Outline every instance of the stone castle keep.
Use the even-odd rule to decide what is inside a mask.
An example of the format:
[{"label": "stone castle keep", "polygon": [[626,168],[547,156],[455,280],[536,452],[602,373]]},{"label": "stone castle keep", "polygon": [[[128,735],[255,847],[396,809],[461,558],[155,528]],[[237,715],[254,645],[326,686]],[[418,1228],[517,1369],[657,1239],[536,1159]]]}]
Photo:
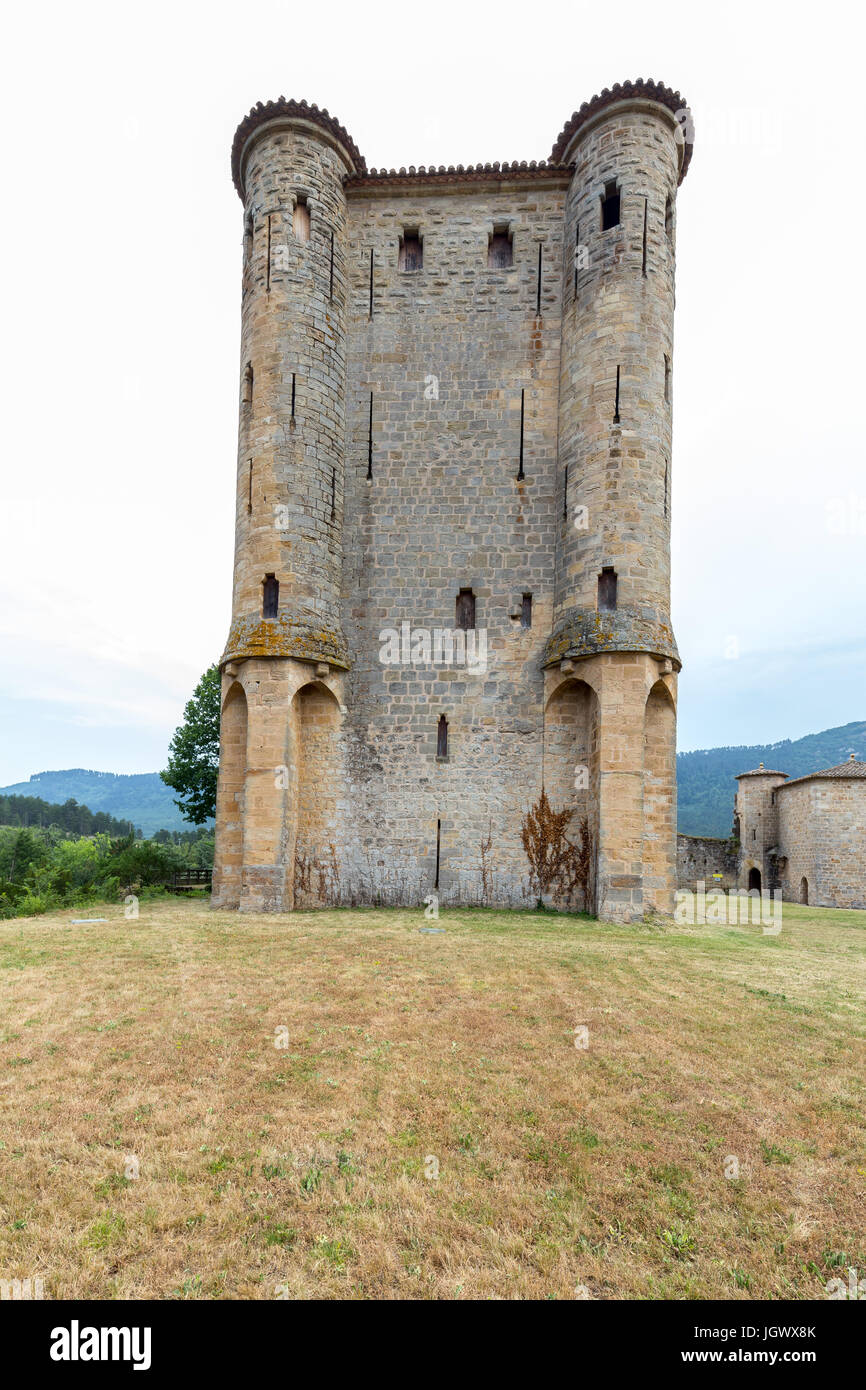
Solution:
[{"label": "stone castle keep", "polygon": [[606,90],[571,116],[546,162],[369,170],[352,138],[325,110],[284,99],[254,108],[235,134],[231,169],[245,210],[233,619],[224,655],[213,904],[255,912],[340,903],[418,904],[433,892],[445,903],[533,906],[539,896],[522,838],[525,819],[544,789],[554,812],[573,811],[565,834],[588,845],[592,871],[579,905],[621,922],[672,908],[676,884],[675,739],[678,654],[670,622],[671,424],[676,196],[693,152],[685,101],[663,85],[641,80]]}]

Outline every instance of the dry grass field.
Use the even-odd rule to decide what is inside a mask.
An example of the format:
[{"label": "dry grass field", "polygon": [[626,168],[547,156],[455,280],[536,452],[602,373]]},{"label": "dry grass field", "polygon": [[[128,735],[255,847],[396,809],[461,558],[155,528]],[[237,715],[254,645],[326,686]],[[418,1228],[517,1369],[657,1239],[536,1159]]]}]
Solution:
[{"label": "dry grass field", "polygon": [[[863,1038],[866,915],[787,906],[778,937],[751,926],[616,926],[548,913],[447,912],[427,923],[422,910],[336,911],[262,919],[211,912],[205,902],[143,902],[139,920],[127,921],[117,906],[0,923],[0,1279],[42,1277],[46,1297],[189,1299],[358,1298],[823,1298],[826,1280],[866,1266]],[[104,925],[70,926],[74,916],[106,916]]]}]

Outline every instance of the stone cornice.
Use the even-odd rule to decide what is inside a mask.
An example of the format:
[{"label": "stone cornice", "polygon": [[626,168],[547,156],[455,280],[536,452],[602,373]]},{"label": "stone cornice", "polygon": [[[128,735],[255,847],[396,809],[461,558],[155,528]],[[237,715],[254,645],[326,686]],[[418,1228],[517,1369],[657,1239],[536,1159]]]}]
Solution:
[{"label": "stone cornice", "polygon": [[541,663],[542,667],[554,666],[563,660],[580,660],[590,656],[614,652],[646,653],[671,661],[676,672],[682,668],[670,623],[634,607],[620,606],[614,611],[598,611],[594,609],[576,609],[565,615],[546,644]]},{"label": "stone cornice", "polygon": [[488,163],[469,166],[424,166],[385,170],[373,169],[362,175],[347,176],[344,182],[347,192],[354,194],[373,193],[383,187],[395,192],[404,188],[408,191],[420,187],[442,187],[471,185],[475,188],[504,185],[517,186],[521,185],[567,187],[573,172],[572,165],[554,164],[545,161],[515,162],[509,163]]}]

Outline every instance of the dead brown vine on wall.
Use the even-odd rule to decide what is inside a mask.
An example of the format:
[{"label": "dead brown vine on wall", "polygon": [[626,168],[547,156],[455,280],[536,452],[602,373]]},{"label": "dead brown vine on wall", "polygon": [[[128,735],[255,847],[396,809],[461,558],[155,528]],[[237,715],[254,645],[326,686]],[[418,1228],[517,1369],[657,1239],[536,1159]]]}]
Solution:
[{"label": "dead brown vine on wall", "polygon": [[593,853],[592,834],[586,816],[580,822],[576,844],[567,838],[566,829],[576,812],[572,809],[554,810],[543,787],[539,799],[523,819],[521,830],[522,843],[530,865],[530,885],[540,903],[546,895],[553,895],[573,906],[578,898],[584,911],[590,909]]}]

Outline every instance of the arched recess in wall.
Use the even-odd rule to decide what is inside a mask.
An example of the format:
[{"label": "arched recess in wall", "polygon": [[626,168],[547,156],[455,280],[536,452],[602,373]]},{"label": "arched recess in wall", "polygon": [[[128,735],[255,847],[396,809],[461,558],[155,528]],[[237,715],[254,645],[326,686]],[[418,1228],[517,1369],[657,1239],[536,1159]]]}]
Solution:
[{"label": "arched recess in wall", "polygon": [[569,679],[560,684],[550,697],[545,710],[544,737],[544,786],[551,809],[556,813],[568,808],[573,814],[566,828],[566,837],[574,844],[579,844],[581,823],[586,820],[590,836],[592,865],[586,903],[579,891],[569,905],[580,909],[595,911],[595,865],[598,843],[599,763],[599,704],[597,695],[590,685],[580,679]]},{"label": "arched recess in wall", "polygon": [[296,769],[294,819],[296,830],[294,865],[294,904],[296,908],[320,906],[339,900],[340,888],[337,848],[343,841],[340,804],[344,802],[340,739],[341,716],[338,701],[329,689],[321,683],[315,682],[300,687],[291,705]]},{"label": "arched recess in wall", "polygon": [[660,680],[653,685],[646,702],[644,737],[644,829],[643,884],[645,909],[668,913],[673,911],[673,896],[676,886],[676,712],[673,699],[665,683]]},{"label": "arched recess in wall", "polygon": [[217,852],[214,875],[214,897],[220,905],[236,907],[240,901],[243,858],[245,773],[246,775],[248,717],[246,696],[242,683],[235,681],[230,687],[222,707],[220,726],[221,751],[217,793],[216,823],[217,831]]}]

